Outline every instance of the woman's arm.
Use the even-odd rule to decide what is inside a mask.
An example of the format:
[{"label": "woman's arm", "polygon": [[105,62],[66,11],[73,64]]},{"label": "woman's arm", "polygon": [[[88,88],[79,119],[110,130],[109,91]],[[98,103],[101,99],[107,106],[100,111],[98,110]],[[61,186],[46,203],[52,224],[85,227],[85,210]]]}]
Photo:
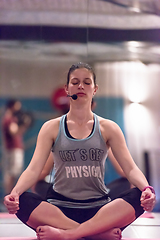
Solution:
[{"label": "woman's arm", "polygon": [[122,177],[125,177],[126,179],[126,176],[124,172],[115,158],[110,148],[108,152],[108,157],[113,166],[118,174]]},{"label": "woman's arm", "polygon": [[38,135],[36,147],[32,158],[30,163],[26,169],[22,174],[19,179],[16,185],[13,189],[11,193],[16,193],[19,195],[20,195],[25,191],[27,190],[37,181],[40,174],[46,162],[50,152],[53,141],[52,135],[51,134],[49,130],[51,124],[48,122],[42,126],[42,127]]},{"label": "woman's arm", "polygon": [[52,152],[51,152],[48,158],[42,171],[40,175],[39,176],[38,181],[41,180],[45,179],[46,176],[49,175],[49,174],[51,171],[54,165],[54,161]]},{"label": "woman's arm", "polygon": [[44,180],[46,176],[48,176],[51,171],[52,170],[54,165],[53,156],[52,152],[50,152],[50,154],[45,164],[43,169],[40,174],[37,181],[36,182],[31,188],[32,192],[35,192],[35,188],[37,184],[40,180]]},{"label": "woman's arm", "polygon": [[120,166],[124,172],[126,176],[130,182],[141,190],[143,190],[146,185],[147,187],[148,183],[144,175],[134,162],[132,157],[128,150],[124,136],[121,130],[117,124],[111,121],[109,121],[107,120],[103,128],[105,127],[105,129],[103,135],[106,133],[105,138],[106,141],[108,146],[111,147],[112,152],[115,158]]},{"label": "woman's arm", "polygon": [[153,209],[155,202],[155,194],[148,188],[145,189],[146,186],[150,186],[147,180],[142,172],[135,163],[128,150],[124,136],[121,130],[117,124],[111,121],[107,120],[103,120],[101,125],[102,134],[108,146],[111,147],[114,156],[118,162],[125,174],[130,183],[137,187],[138,188],[142,191],[141,202],[142,207],[143,206],[144,210],[150,211]]}]

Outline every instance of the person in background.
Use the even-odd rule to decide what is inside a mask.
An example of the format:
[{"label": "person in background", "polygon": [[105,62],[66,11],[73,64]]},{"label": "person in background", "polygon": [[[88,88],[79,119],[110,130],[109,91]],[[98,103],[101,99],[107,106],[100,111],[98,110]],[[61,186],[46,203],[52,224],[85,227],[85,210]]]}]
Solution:
[{"label": "person in background", "polygon": [[9,99],[6,104],[5,108],[5,112],[2,119],[2,134],[3,156],[3,165],[2,163],[4,170],[3,172],[4,176],[4,190],[5,194],[8,194],[13,188],[14,187],[17,180],[24,169],[24,145],[23,136],[25,132],[28,128],[29,127],[30,119],[26,118],[27,117],[22,116],[22,105],[20,101],[16,99]]},{"label": "person in background", "polygon": [[[90,65],[81,62],[71,66],[67,75],[66,92],[70,96],[70,108],[68,113],[62,116],[48,121],[44,123],[38,135],[36,147],[31,162],[20,177],[17,183],[9,195],[5,196],[4,203],[10,214],[16,214],[19,219],[37,232],[37,238],[40,240],[74,240],[83,238],[87,239],[116,240],[120,240],[122,237],[121,231],[138,217],[145,211],[152,211],[155,204],[155,192],[152,186],[149,185],[145,177],[133,160],[128,150],[122,131],[116,123],[110,120],[101,117],[93,113],[91,109],[91,102],[98,89],[95,73]],[[124,193],[114,200],[111,200],[104,182],[104,170],[106,158],[110,148],[114,156],[121,167],[130,183],[135,186]],[[45,200],[36,194],[26,191],[36,183],[45,164],[49,155],[52,148],[55,167],[55,174],[53,187],[48,192]],[[72,99],[73,94],[77,96],[77,99]]]}]

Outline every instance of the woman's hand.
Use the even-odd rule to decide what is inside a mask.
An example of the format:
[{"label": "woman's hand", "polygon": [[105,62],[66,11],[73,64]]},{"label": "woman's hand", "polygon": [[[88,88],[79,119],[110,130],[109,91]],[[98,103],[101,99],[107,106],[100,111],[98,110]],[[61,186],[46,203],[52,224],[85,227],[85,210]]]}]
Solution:
[{"label": "woman's hand", "polygon": [[153,209],[155,205],[156,201],[156,197],[154,193],[152,193],[152,192],[148,187],[146,190],[142,192],[140,202],[141,200],[141,205],[145,211],[147,211],[151,212]]},{"label": "woman's hand", "polygon": [[8,210],[9,214],[16,214],[19,209],[19,196],[15,194],[8,194],[10,195],[6,195],[4,198],[4,204]]}]

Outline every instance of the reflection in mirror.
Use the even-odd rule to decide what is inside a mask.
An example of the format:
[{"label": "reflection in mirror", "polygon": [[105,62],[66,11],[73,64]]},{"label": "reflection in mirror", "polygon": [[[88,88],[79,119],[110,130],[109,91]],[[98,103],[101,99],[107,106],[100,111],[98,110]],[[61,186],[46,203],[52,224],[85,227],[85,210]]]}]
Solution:
[{"label": "reflection in mirror", "polygon": [[[15,97],[20,99],[25,110],[29,110],[34,114],[35,122],[33,127],[25,133],[26,157],[26,166],[30,159],[34,150],[37,133],[44,121],[60,114],[51,103],[51,99],[55,90],[64,84],[68,68],[72,63],[80,61],[86,61],[93,65],[95,69],[99,86],[99,90],[96,96],[97,105],[95,111],[98,114],[116,121],[122,129],[126,137],[128,146],[131,153],[138,166],[145,172],[145,164],[144,153],[148,151],[152,163],[150,177],[151,184],[157,189],[159,199],[160,195],[158,188],[159,177],[155,166],[159,166],[159,156],[160,134],[158,131],[160,124],[159,108],[160,96],[158,91],[159,87],[160,59],[159,30],[160,26],[159,11],[158,5],[155,12],[151,4],[148,9],[150,0],[140,1],[135,1],[140,4],[134,7],[123,3],[126,1],[115,1],[85,0],[81,1],[71,0],[64,0],[45,1],[17,0],[10,0],[10,5],[5,1],[0,1],[0,26],[1,30],[0,49],[0,116],[2,117],[6,100],[11,97]],[[116,173],[108,177],[107,181],[112,180],[112,176],[117,177]]]},{"label": "reflection in mirror", "polygon": [[[63,1],[46,1],[45,6],[43,1],[32,1],[28,0],[22,1],[11,1],[9,5],[5,2],[0,1],[0,26],[1,30],[0,49],[0,70],[1,74],[0,81],[0,120],[4,115],[6,102],[11,98],[16,98],[21,101],[23,111],[30,111],[34,119],[32,126],[28,128],[24,135],[25,157],[24,168],[27,166],[33,153],[38,132],[43,123],[47,120],[62,114],[62,109],[57,109],[53,103],[53,99],[57,88],[62,88],[65,82],[67,70],[72,63],[86,60],[87,56],[88,20],[88,1],[84,1],[79,4],[77,1],[66,1],[66,5]],[[3,188],[3,172],[0,166],[0,201],[3,202],[3,195],[7,193]],[[0,159],[4,159],[2,152],[3,148],[1,135],[0,140]],[[61,101],[63,96],[60,96],[58,100]],[[5,162],[1,161],[1,166]]]}]

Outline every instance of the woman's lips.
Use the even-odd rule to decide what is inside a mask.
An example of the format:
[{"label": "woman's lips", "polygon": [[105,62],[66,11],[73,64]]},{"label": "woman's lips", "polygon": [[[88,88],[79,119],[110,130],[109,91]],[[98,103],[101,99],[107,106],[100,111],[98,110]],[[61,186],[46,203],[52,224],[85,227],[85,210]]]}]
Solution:
[{"label": "woman's lips", "polygon": [[87,95],[84,93],[80,92],[75,95],[82,96]]}]

